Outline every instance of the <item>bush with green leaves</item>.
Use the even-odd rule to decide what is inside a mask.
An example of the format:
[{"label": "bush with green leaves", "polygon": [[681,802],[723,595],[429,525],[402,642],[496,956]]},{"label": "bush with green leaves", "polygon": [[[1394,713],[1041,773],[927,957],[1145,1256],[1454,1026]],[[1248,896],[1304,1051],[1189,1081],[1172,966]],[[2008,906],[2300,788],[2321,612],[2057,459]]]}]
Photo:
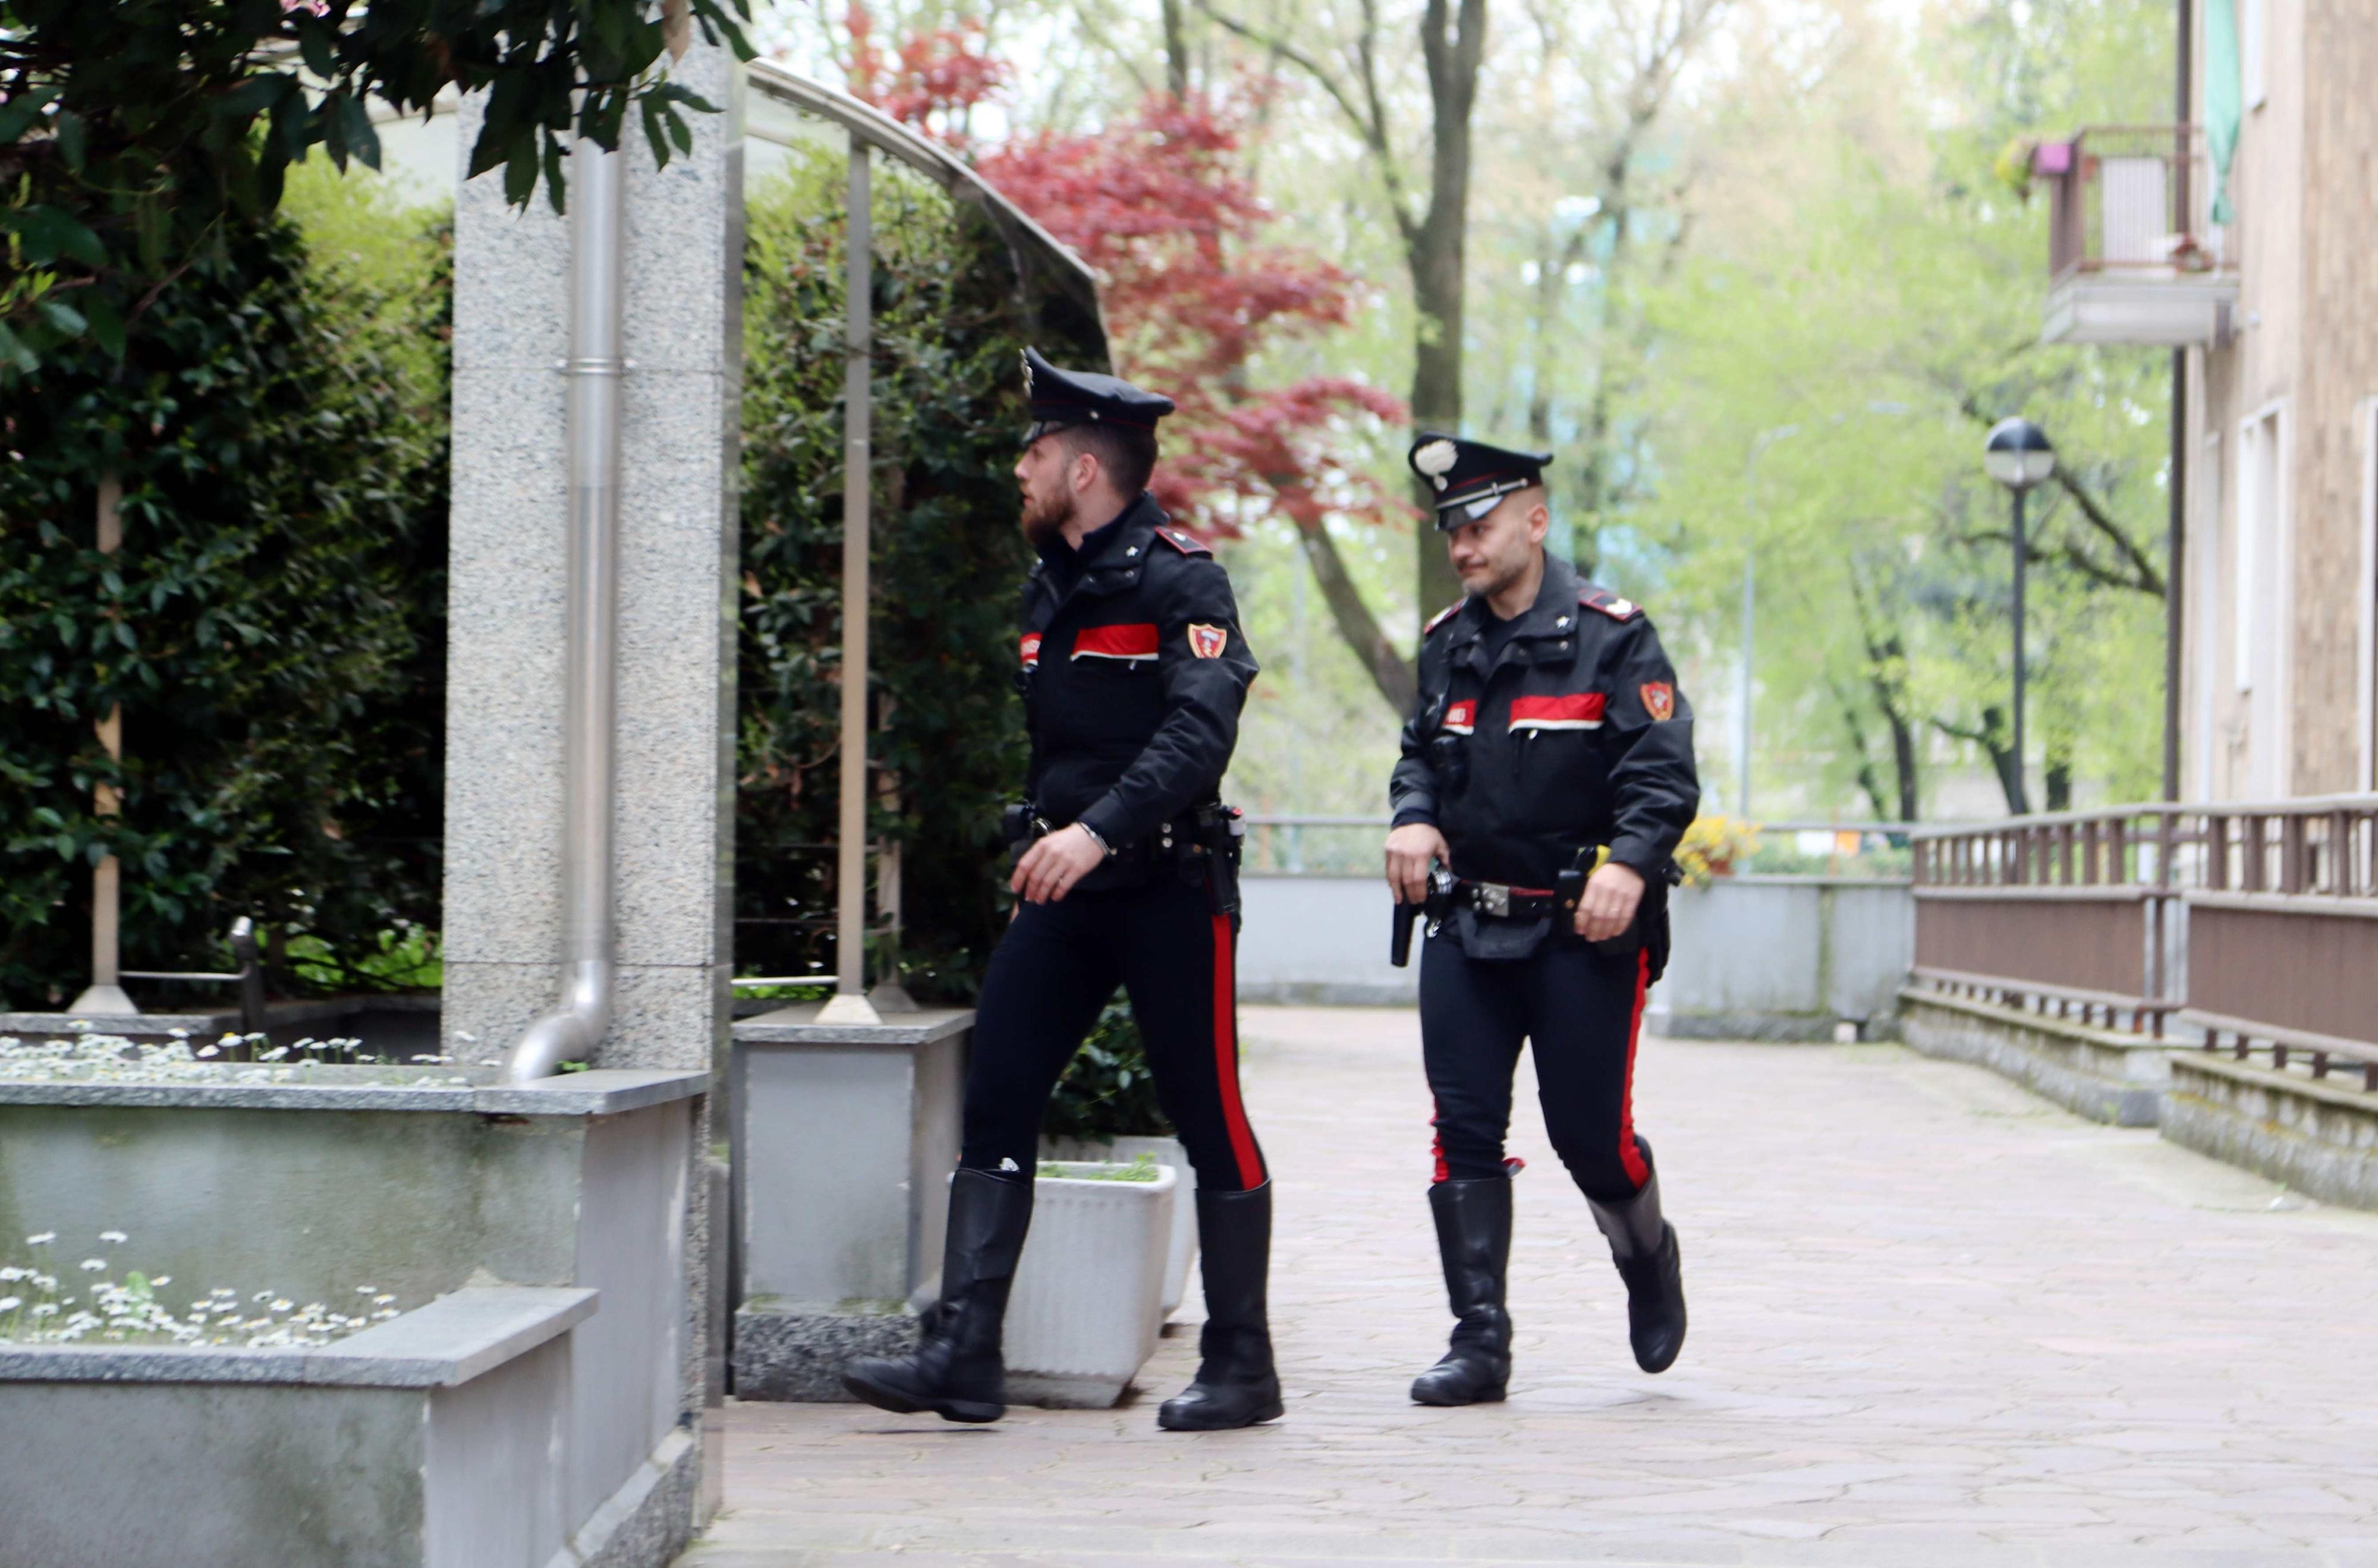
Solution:
[{"label": "bush with green leaves", "polygon": [[[980,214],[919,179],[885,168],[874,189],[871,696],[874,716],[871,836],[902,847],[901,978],[919,998],[969,1001],[1005,918],[999,808],[1021,790],[1026,766],[1021,705],[1013,688],[1015,614],[1030,557],[1018,533],[1013,461],[1027,418],[1019,367],[1027,318],[1008,250]],[[841,635],[846,160],[839,150],[811,150],[749,201],[737,839],[738,968],[769,974],[832,972]],[[1042,342],[1062,359],[1104,364],[1103,343]]]},{"label": "bush with green leaves", "polygon": [[[0,385],[0,999],[20,1009],[61,1006],[87,978],[90,869],[104,853],[121,859],[125,964],[133,968],[222,968],[234,916],[313,936],[302,981],[327,987],[375,982],[349,972],[349,955],[387,985],[419,977],[418,939],[379,935],[437,923],[443,703],[448,245],[435,218],[387,212],[369,221],[414,224],[399,266],[311,265],[297,225],[283,217],[229,232],[162,285],[120,356],[89,339],[58,345],[36,374]],[[104,473],[121,481],[121,551],[96,548],[97,485]],[[93,727],[120,703],[125,760],[110,763]],[[93,787],[107,781],[123,793],[121,816],[98,815]]]},{"label": "bush with green leaves", "polygon": [[1124,1136],[1171,1136],[1174,1131],[1159,1102],[1142,1035],[1127,1000],[1111,999],[1062,1077],[1042,1118],[1041,1131],[1046,1137],[1107,1142]]}]

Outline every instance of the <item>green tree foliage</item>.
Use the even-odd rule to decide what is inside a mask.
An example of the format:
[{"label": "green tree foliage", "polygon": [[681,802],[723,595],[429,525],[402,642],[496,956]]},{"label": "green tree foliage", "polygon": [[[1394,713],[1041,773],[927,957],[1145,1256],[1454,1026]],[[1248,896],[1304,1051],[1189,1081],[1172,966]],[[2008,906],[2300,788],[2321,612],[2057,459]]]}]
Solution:
[{"label": "green tree foliage", "polygon": [[[902,846],[905,980],[919,996],[968,999],[1003,923],[998,810],[1020,790],[1026,766],[1020,705],[1012,688],[1016,596],[1030,558],[1017,531],[1013,461],[1027,418],[1018,366],[1026,331],[1012,262],[988,222],[931,187],[885,168],[875,180],[872,697],[877,716],[874,836]],[[775,974],[832,970],[841,591],[846,163],[838,153],[808,152],[777,186],[753,194],[749,208],[737,872],[738,967]],[[1102,345],[1040,341],[1043,350],[1071,363],[1104,363]]]},{"label": "green tree foliage", "polygon": [[[310,267],[296,224],[283,218],[239,229],[174,271],[120,357],[87,338],[60,344],[37,374],[0,391],[0,996],[15,1006],[57,1006],[78,989],[87,971],[90,869],[107,852],[122,860],[125,962],[134,968],[222,967],[222,933],[238,914],[313,937],[308,975],[318,984],[354,983],[346,966],[379,955],[379,932],[436,917],[444,652],[446,243],[422,220],[383,212],[380,224],[414,224],[411,245],[367,265]],[[96,549],[96,481],[112,473],[123,484],[121,552]],[[93,727],[120,702],[126,756],[112,766]],[[120,818],[95,815],[93,787],[104,780],[124,794]]]},{"label": "green tree foliage", "polygon": [[749,56],[737,19],[749,18],[749,0],[0,0],[0,231],[8,266],[0,275],[0,377],[31,374],[44,356],[86,338],[116,355],[172,281],[204,258],[223,264],[252,225],[278,208],[287,168],[318,146],[342,170],[350,158],[378,165],[369,100],[424,114],[445,88],[489,91],[471,173],[503,167],[510,199],[524,205],[542,180],[557,209],[563,203],[563,156],[573,135],[615,148],[631,107],[660,162],[691,143],[680,109],[714,108],[667,78],[662,54],[688,47],[694,28]]},{"label": "green tree foliage", "polygon": [[2048,281],[2045,207],[2001,178],[2008,144],[2097,123],[2152,121],[2168,94],[2168,6],[2147,0],[2036,0],[2022,28],[2001,7],[1939,6],[1904,103],[1875,96],[1868,83],[1892,80],[1897,48],[1872,28],[1834,64],[1832,82],[1759,130],[1764,150],[1738,153],[1701,253],[1660,296],[1655,456],[1677,608],[1722,637],[1733,623],[1746,555],[1757,563],[1760,765],[1769,784],[1806,784],[1820,800],[1857,796],[1880,818],[1915,817],[1927,808],[1932,772],[1978,765],[2011,788],[2010,501],[1979,466],[1983,434],[1999,416],[2020,413],[2046,427],[2060,451],[2060,476],[2030,497],[2029,717],[2033,807],[2068,804],[2077,784],[2126,799],[2154,793],[2157,772],[2169,355],[2155,350],[2044,346],[2037,341]]}]

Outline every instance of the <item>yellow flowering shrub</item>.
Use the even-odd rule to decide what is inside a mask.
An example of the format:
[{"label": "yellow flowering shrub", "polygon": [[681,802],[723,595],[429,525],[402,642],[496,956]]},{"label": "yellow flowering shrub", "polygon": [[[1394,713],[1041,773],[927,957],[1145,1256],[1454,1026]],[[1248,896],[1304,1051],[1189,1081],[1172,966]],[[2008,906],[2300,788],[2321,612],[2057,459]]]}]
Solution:
[{"label": "yellow flowering shrub", "polygon": [[1759,847],[1759,825],[1723,816],[1701,815],[1687,829],[1674,856],[1683,872],[1686,887],[1705,887],[1714,878],[1732,874],[1737,863],[1755,854]]}]

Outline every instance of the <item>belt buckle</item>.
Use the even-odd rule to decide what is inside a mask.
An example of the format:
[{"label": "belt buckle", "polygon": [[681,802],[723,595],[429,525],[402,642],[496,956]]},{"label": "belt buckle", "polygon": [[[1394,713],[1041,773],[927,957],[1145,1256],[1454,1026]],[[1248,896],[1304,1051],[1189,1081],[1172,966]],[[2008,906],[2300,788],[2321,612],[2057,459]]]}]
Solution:
[{"label": "belt buckle", "polygon": [[1473,885],[1475,889],[1475,903],[1481,912],[1492,916],[1507,917],[1510,913],[1511,887],[1506,884],[1478,883]]}]

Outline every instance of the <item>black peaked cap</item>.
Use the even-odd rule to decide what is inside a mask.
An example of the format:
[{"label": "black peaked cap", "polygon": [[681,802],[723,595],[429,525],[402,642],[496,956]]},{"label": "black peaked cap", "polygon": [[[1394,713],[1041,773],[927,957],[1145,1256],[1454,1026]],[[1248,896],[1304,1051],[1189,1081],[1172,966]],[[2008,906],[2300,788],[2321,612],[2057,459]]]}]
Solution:
[{"label": "black peaked cap", "polygon": [[1419,431],[1407,456],[1411,469],[1433,488],[1437,529],[1447,532],[1485,514],[1505,495],[1543,482],[1542,470],[1553,461],[1553,453],[1512,450],[1435,431]]},{"label": "black peaked cap", "polygon": [[1027,347],[1024,352],[1027,391],[1032,423],[1024,438],[1025,446],[1051,431],[1090,423],[1111,424],[1153,431],[1159,420],[1175,410],[1172,400],[1143,389],[1116,377],[1100,373],[1066,371],[1052,365],[1035,349]]}]

